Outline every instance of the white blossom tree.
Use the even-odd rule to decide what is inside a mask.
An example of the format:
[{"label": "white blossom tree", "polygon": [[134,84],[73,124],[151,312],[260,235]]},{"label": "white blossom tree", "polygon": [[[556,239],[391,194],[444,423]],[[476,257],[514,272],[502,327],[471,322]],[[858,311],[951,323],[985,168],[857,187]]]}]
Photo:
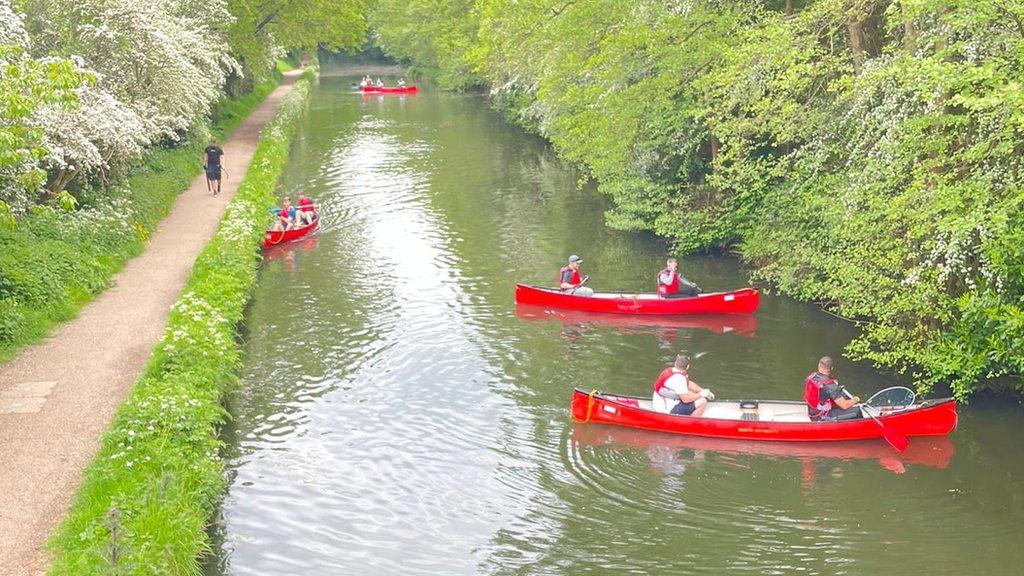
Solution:
[{"label": "white blossom tree", "polygon": [[51,106],[40,113],[50,153],[45,163],[51,172],[48,188],[55,194],[80,175],[104,178],[140,156],[150,144],[176,140],[209,112],[211,106],[220,98],[225,77],[238,66],[229,54],[225,31],[233,19],[221,0],[30,0],[26,5],[29,36],[33,37],[35,53],[74,57],[82,71],[95,75],[96,84],[82,85],[77,91],[80,106],[73,111]]}]

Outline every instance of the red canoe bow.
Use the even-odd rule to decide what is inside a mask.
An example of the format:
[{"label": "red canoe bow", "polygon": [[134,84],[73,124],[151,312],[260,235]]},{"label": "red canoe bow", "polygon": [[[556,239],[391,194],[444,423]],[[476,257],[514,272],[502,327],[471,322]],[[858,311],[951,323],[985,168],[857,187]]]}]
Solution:
[{"label": "red canoe bow", "polygon": [[[834,422],[810,422],[805,403],[782,401],[743,401],[717,400],[709,404],[702,417],[681,416],[662,413],[652,410],[650,397],[621,396],[574,389],[571,405],[572,417],[576,422],[605,424],[680,434],[738,440],[805,442],[864,440],[882,438],[882,428],[871,418]],[[945,436],[955,429],[957,422],[956,404],[952,398],[922,401],[908,409],[887,413],[884,409],[878,419],[886,428],[907,436]],[[750,405],[754,408],[743,408],[741,404]]]},{"label": "red canoe bow", "polygon": [[580,296],[555,288],[540,287],[517,283],[515,293],[515,303],[601,313],[620,314],[671,315],[686,314],[748,314],[756,312],[760,302],[759,292],[753,288],[746,288],[734,291],[707,293],[691,297],[667,299],[652,293],[597,292],[592,296]]}]

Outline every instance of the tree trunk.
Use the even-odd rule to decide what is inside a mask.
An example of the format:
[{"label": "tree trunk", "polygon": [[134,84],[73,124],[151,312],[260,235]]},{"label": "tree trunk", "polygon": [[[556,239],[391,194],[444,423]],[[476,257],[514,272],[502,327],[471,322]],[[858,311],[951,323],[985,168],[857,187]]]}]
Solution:
[{"label": "tree trunk", "polygon": [[787,17],[792,16],[793,14],[793,4],[792,0],[786,0],[785,3],[785,13]]},{"label": "tree trunk", "polygon": [[852,52],[854,69],[855,73],[859,74],[861,70],[863,62],[863,46],[862,23],[858,16],[850,15],[847,20],[847,27],[849,35],[851,51]]}]

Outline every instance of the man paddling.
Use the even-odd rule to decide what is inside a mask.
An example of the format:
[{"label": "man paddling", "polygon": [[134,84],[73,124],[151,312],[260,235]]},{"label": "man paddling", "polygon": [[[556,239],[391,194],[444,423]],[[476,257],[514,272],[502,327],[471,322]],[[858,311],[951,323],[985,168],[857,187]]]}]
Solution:
[{"label": "man paddling", "polygon": [[590,287],[581,286],[589,279],[589,275],[581,278],[579,268],[583,261],[578,255],[571,255],[568,260],[568,265],[559,269],[559,286],[562,290],[578,296],[593,296],[594,292]]},{"label": "man paddling", "polygon": [[699,288],[693,283],[682,277],[677,271],[678,267],[677,259],[669,258],[666,262],[666,268],[660,271],[657,278],[657,292],[660,297],[665,298],[672,298],[691,297],[699,294]]},{"label": "man paddling", "polygon": [[700,417],[706,409],[708,402],[714,399],[714,394],[709,390],[701,387],[691,380],[688,374],[689,364],[688,356],[680,354],[676,359],[673,366],[668,367],[661,372],[654,384],[654,389],[652,397],[652,405],[654,410],[662,413],[687,416]]},{"label": "man paddling", "polygon": [[215,137],[210,137],[209,145],[204,151],[204,168],[208,185],[208,191],[212,191],[214,196],[218,195],[221,190],[221,162],[224,155],[223,149],[217,145],[217,141]]},{"label": "man paddling", "polygon": [[832,421],[856,419],[862,417],[859,406],[860,399],[856,396],[847,396],[844,390],[832,376],[833,360],[827,356],[823,356],[819,361],[816,371],[810,374],[805,381],[805,399],[808,409],[808,415],[812,421]]}]

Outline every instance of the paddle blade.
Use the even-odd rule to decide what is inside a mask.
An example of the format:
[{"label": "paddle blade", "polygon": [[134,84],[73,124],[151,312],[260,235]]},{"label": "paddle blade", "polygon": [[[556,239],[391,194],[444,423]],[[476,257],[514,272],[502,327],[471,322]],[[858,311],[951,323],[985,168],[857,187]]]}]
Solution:
[{"label": "paddle blade", "polygon": [[895,450],[900,453],[904,452],[909,447],[909,439],[904,435],[892,429],[882,425],[883,436],[887,443]]}]

